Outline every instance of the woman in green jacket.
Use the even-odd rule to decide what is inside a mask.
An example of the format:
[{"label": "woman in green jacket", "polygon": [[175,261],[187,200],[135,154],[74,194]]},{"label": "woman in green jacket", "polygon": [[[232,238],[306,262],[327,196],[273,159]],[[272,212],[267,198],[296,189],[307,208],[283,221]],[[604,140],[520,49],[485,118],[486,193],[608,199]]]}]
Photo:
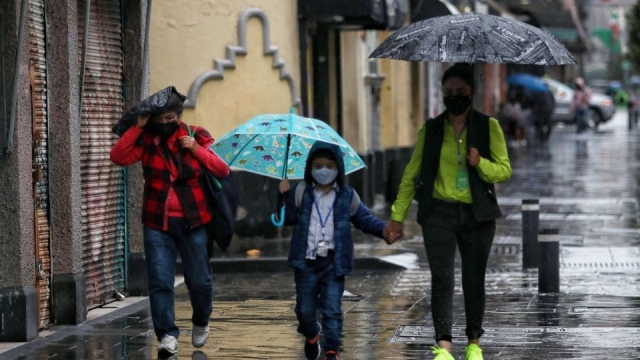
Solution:
[{"label": "woman in green jacket", "polygon": [[466,318],[466,334],[468,338],[465,360],[482,360],[479,338],[483,333],[482,325],[485,303],[485,274],[488,257],[495,233],[495,219],[501,216],[494,189],[494,183],[507,181],[511,175],[511,168],[503,133],[497,120],[474,110],[472,106],[474,91],[474,76],[469,64],[457,64],[446,70],[442,78],[443,98],[446,111],[434,119],[429,119],[420,130],[411,159],[404,172],[396,200],[393,204],[389,231],[402,234],[402,223],[406,217],[413,197],[419,201],[418,222],[422,227],[425,247],[432,278],[431,307],[437,345],[432,349],[436,360],[453,360],[451,353],[452,331],[452,301],[455,282],[454,277],[455,248],[459,246],[462,263],[462,281]]}]

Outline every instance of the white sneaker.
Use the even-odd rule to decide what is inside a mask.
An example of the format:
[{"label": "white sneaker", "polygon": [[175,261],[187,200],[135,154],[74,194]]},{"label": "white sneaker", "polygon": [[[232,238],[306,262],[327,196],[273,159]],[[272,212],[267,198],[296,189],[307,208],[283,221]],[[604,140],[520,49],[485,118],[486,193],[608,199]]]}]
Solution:
[{"label": "white sneaker", "polygon": [[193,325],[192,332],[192,343],[194,347],[199,348],[205,345],[209,337],[209,326],[207,325],[203,327],[198,327],[200,326]]},{"label": "white sneaker", "polygon": [[165,335],[161,340],[160,344],[158,348],[158,356],[169,356],[177,354],[178,350],[178,342],[176,338],[170,335]]}]

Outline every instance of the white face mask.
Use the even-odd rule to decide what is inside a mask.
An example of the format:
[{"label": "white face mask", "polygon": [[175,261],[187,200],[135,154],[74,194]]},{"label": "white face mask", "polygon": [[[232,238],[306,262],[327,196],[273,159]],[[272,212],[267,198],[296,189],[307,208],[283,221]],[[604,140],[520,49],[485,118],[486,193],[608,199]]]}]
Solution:
[{"label": "white face mask", "polygon": [[325,185],[329,184],[335,180],[338,174],[338,170],[334,169],[332,170],[325,167],[318,169],[312,169],[312,175],[313,179],[320,185]]}]

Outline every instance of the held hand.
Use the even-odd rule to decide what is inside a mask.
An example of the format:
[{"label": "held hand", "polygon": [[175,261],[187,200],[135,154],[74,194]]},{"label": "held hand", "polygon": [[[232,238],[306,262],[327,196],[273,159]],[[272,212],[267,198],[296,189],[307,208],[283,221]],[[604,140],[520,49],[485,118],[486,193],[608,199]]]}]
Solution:
[{"label": "held hand", "polygon": [[150,117],[150,114],[141,114],[143,115],[139,115],[137,120],[136,127],[140,128],[140,129],[144,127],[147,123]]},{"label": "held hand", "polygon": [[386,243],[390,245],[400,239],[403,235],[403,228],[402,223],[394,221],[390,221],[387,225],[383,230],[382,234],[384,239]]},{"label": "held hand", "polygon": [[194,154],[199,147],[199,145],[197,142],[193,137],[187,136],[183,136],[179,138],[180,144],[181,147],[190,150]]},{"label": "held hand", "polygon": [[480,161],[480,156],[478,152],[477,148],[473,147],[470,150],[468,156],[467,154],[467,159],[469,163],[472,167],[477,167]]},{"label": "held hand", "polygon": [[399,238],[403,236],[403,224],[400,222],[391,220],[387,223],[386,230],[387,228],[390,232],[398,234]]},{"label": "held hand", "polygon": [[400,234],[395,232],[391,232],[388,228],[389,227],[385,227],[382,232],[382,234],[383,238],[388,245],[390,245],[394,243],[401,238]]},{"label": "held hand", "polygon": [[290,185],[288,179],[283,179],[279,184],[279,190],[281,194],[283,194],[288,191],[289,191],[290,187]]}]

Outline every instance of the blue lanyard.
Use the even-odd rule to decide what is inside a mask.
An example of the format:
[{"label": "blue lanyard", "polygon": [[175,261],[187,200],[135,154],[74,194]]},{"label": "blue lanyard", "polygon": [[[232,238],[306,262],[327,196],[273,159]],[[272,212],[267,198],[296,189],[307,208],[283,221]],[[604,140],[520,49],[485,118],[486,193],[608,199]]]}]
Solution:
[{"label": "blue lanyard", "polygon": [[[461,137],[459,138],[457,134],[456,135],[454,130],[454,136],[456,141],[457,155],[458,166],[462,165],[462,160],[459,145],[460,144],[462,143],[462,139]],[[466,123],[461,130],[459,134],[460,135],[463,133],[466,128]]]},{"label": "blue lanyard", "polygon": [[322,236],[324,240],[325,234],[325,228],[329,218],[332,213],[335,203],[337,197],[338,196],[334,197],[334,201],[324,220],[323,219],[318,203],[318,199],[314,195],[314,204],[316,208],[318,214],[318,218],[320,222],[322,235]]}]

